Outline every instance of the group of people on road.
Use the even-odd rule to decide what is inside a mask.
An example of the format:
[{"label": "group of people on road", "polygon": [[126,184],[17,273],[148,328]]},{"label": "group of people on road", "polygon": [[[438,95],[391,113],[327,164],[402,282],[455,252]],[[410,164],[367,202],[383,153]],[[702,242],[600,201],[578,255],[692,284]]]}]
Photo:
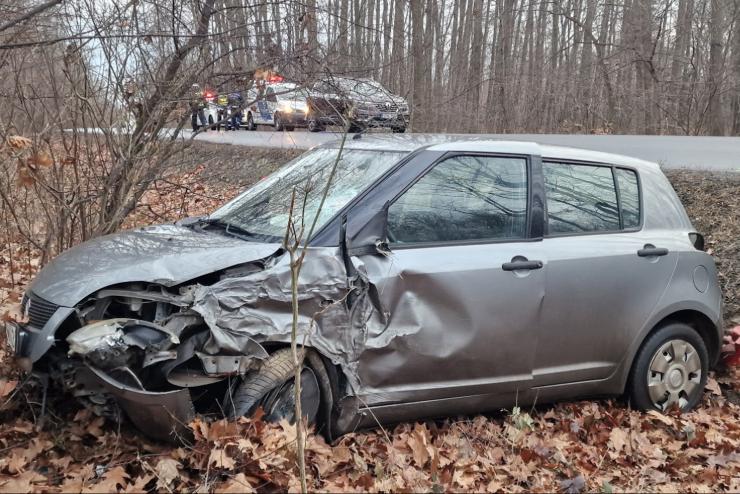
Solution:
[{"label": "group of people on road", "polygon": [[[189,102],[191,114],[191,123],[193,132],[203,129],[205,132],[211,125],[215,125],[219,127],[223,124],[227,130],[237,130],[241,127],[242,117],[242,108],[244,101],[241,92],[237,91],[227,94],[215,96],[200,88],[197,83],[192,85]],[[212,123],[208,121],[205,111],[208,105],[213,99],[216,99],[217,111],[217,121]]]}]

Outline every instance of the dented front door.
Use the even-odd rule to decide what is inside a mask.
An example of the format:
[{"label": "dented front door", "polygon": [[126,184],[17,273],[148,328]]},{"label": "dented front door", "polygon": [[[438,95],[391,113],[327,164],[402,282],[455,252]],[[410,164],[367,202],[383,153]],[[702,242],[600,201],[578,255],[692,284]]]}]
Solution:
[{"label": "dented front door", "polygon": [[388,327],[378,329],[371,325],[359,361],[360,393],[370,405],[383,407],[405,402],[412,404],[395,406],[390,418],[403,418],[402,407],[410,412],[430,415],[493,409],[530,388],[537,334],[539,308],[544,292],[544,265],[541,261],[541,242],[528,241],[527,200],[527,159],[520,157],[477,156],[461,155],[441,161],[393,202],[388,209],[388,236],[391,253],[386,257],[370,255],[362,257],[369,279],[377,288],[380,302],[389,315]]}]

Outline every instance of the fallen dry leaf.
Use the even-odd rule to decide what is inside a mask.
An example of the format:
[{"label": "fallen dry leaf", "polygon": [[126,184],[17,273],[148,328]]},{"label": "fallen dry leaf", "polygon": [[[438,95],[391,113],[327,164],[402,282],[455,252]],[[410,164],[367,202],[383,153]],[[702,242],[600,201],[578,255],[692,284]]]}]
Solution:
[{"label": "fallen dry leaf", "polygon": [[0,379],[0,398],[4,398],[14,391],[18,383],[18,380],[12,380]]},{"label": "fallen dry leaf", "polygon": [[179,462],[171,458],[161,458],[158,462],[155,468],[157,479],[157,487],[160,489],[169,489],[169,488],[173,481],[179,477],[179,473],[178,469],[181,465]]},{"label": "fallen dry leaf", "polygon": [[247,494],[256,492],[249,482],[245,474],[244,473],[240,473],[225,481],[214,489],[214,492],[226,494],[236,494],[243,493]]},{"label": "fallen dry leaf", "polygon": [[711,393],[717,396],[721,396],[722,392],[718,382],[713,378],[709,377],[711,378],[708,378],[705,387],[705,389],[709,390]]},{"label": "fallen dry leaf", "polygon": [[29,148],[32,144],[31,139],[21,136],[16,135],[12,135],[7,137],[6,141],[9,147],[18,150]]}]

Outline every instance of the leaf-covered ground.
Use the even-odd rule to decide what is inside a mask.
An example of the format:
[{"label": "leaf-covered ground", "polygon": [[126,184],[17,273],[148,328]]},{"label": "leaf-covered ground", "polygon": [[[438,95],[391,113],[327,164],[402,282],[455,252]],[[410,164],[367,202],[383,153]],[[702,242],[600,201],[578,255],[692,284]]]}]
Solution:
[{"label": "leaf-covered ground", "polygon": [[[317,434],[308,437],[309,489],[325,491],[585,491],[740,491],[740,371],[734,369],[711,376],[703,402],[695,411],[683,415],[633,412],[620,400],[585,401],[523,410],[507,410],[491,416],[461,417],[408,424],[346,435],[330,447]],[[0,491],[16,492],[189,490],[231,492],[299,490],[292,425],[276,424],[244,419],[234,423],[197,419],[192,425],[194,442],[177,448],[147,441],[127,425],[96,417],[52,389],[45,415],[41,417],[38,387],[13,371],[4,349],[0,354]],[[259,179],[295,153],[289,152],[259,152],[200,145],[195,149],[203,155],[204,166],[185,172],[178,183],[156,184],[127,223],[133,225],[206,212],[235,194],[243,186]],[[728,320],[737,319],[740,258],[740,176],[676,172],[669,174],[698,230],[703,231],[720,267]],[[13,317],[22,285],[34,274],[38,262],[33,252],[14,252],[12,285],[7,250],[0,253],[0,316]]]}]

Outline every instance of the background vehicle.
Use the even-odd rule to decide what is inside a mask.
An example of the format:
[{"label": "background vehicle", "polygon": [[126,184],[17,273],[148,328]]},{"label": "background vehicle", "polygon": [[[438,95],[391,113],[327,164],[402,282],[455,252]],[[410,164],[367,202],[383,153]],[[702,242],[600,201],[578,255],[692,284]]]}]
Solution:
[{"label": "background vehicle", "polygon": [[224,117],[226,109],[220,105],[215,101],[208,101],[204,110],[209,126],[214,129],[220,130],[221,125],[216,125],[217,121],[218,122]]},{"label": "background vehicle", "polygon": [[321,81],[315,84],[308,100],[311,111],[309,130],[316,131],[320,130],[327,125],[344,125],[345,119],[349,124],[349,132],[356,132],[369,127],[379,127],[390,128],[394,132],[402,133],[406,130],[410,117],[409,105],[405,99],[393,94],[376,81],[369,79],[331,78],[331,80]]},{"label": "background vehicle", "polygon": [[279,83],[268,83],[249,91],[246,102],[255,101],[245,112],[245,124],[248,130],[256,130],[256,125],[272,125],[276,131],[292,130],[296,127],[305,127],[309,124],[307,119],[308,107],[306,100],[308,95],[307,91],[294,83],[281,82]]},{"label": "background vehicle", "polygon": [[[722,335],[721,304],[716,268],[669,183],[656,164],[615,155],[527,143],[457,140],[440,136],[365,137],[348,141],[329,190],[301,274],[300,331],[311,331],[302,378],[306,414],[330,436],[377,423],[488,411],[512,405],[627,392],[635,406],[646,409],[692,408],[700,399],[709,368],[718,360]],[[153,436],[168,437],[173,427],[188,422],[194,411],[226,410],[231,417],[251,413],[260,405],[270,418],[291,417],[292,373],[289,352],[291,322],[289,258],[281,247],[292,190],[303,187],[302,214],[313,219],[325,189],[305,184],[325,183],[338,154],[336,142],[309,151],[208,216],[100,237],[63,253],[40,272],[23,301],[29,324],[9,327],[8,338],[24,365],[44,369],[63,387],[100,405],[113,396],[138,426]]]},{"label": "background vehicle", "polygon": [[[223,123],[217,124],[222,120],[230,116],[231,108],[233,105],[229,101],[229,94],[225,93],[216,95],[214,93],[210,93],[206,98],[207,104],[206,102],[205,114],[209,124],[215,129],[219,130],[223,127],[227,130],[239,130],[237,129],[232,129],[230,121],[226,119]],[[242,112],[242,117],[240,127],[245,123]]]}]

